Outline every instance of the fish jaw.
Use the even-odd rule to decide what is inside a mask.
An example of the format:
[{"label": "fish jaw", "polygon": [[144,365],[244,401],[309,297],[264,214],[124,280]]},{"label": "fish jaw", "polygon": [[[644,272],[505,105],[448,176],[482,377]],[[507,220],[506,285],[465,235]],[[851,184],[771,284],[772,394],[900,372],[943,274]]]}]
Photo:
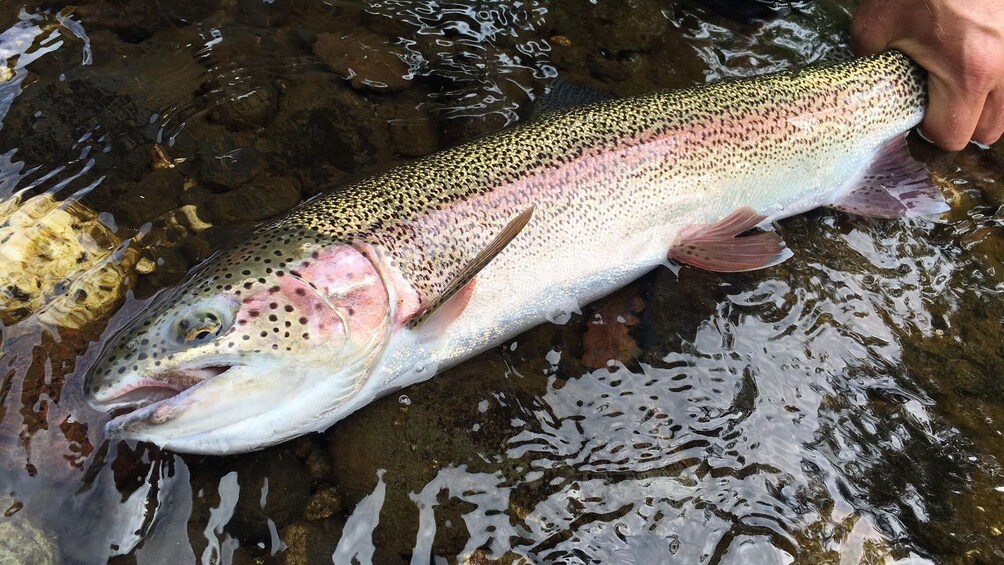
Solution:
[{"label": "fish jaw", "polygon": [[[165,398],[151,402],[133,411],[113,418],[104,426],[108,437],[152,442],[172,451],[211,454],[223,454],[253,451],[311,432],[322,430],[350,412],[339,408],[359,392],[357,375],[369,367],[347,366],[334,373],[328,368],[316,365],[289,366],[275,363],[252,365],[236,365]],[[331,408],[325,417],[318,413],[318,398]]]}]

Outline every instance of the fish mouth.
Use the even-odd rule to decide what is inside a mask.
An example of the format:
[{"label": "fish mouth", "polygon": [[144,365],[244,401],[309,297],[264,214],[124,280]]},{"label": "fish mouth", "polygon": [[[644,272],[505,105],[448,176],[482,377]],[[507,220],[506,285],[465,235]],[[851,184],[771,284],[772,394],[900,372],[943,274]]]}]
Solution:
[{"label": "fish mouth", "polygon": [[139,409],[153,407],[166,403],[185,391],[197,387],[201,384],[230,370],[237,365],[220,363],[203,366],[171,369],[148,376],[137,378],[123,385],[104,398],[90,400],[93,406],[111,413],[115,421]]}]

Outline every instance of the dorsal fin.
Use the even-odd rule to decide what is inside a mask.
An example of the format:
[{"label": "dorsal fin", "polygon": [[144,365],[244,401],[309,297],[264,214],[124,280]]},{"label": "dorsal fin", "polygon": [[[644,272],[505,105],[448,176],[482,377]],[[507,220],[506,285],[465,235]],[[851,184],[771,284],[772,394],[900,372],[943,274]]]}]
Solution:
[{"label": "dorsal fin", "polygon": [[535,206],[531,206],[508,223],[495,239],[466,265],[450,282],[441,293],[432,300],[415,318],[408,322],[408,327],[414,328],[430,317],[437,310],[446,303],[473,280],[476,275],[510,243],[522,230],[532,217]]}]

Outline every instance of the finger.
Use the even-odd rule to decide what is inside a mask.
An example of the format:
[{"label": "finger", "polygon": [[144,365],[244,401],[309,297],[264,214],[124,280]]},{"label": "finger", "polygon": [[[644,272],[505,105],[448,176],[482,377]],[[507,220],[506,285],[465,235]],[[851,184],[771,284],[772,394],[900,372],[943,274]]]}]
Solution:
[{"label": "finger", "polygon": [[961,150],[968,144],[979,121],[988,93],[984,91],[965,90],[932,74],[929,78],[929,103],[922,125],[923,134],[941,148],[951,151]]},{"label": "finger", "polygon": [[851,47],[854,54],[862,56],[881,52],[888,46],[890,39],[887,26],[883,25],[875,2],[862,2],[854,16],[851,25]]},{"label": "finger", "polygon": [[998,141],[1004,133],[1004,93],[1000,90],[994,90],[987,97],[977,126],[973,134],[972,139],[977,142],[989,145]]}]

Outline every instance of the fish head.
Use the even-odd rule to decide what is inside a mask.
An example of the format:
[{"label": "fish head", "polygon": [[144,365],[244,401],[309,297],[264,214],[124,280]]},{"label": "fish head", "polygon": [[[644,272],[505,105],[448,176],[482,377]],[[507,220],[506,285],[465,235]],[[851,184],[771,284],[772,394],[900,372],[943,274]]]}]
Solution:
[{"label": "fish head", "polygon": [[110,436],[149,441],[180,452],[219,453],[250,451],[323,428],[351,412],[390,336],[393,313],[387,288],[371,260],[349,244],[301,243],[295,251],[247,245],[214,259],[179,286],[158,296],[151,308],[129,323],[108,342],[84,382],[89,404],[100,410],[118,413],[105,427]]}]

